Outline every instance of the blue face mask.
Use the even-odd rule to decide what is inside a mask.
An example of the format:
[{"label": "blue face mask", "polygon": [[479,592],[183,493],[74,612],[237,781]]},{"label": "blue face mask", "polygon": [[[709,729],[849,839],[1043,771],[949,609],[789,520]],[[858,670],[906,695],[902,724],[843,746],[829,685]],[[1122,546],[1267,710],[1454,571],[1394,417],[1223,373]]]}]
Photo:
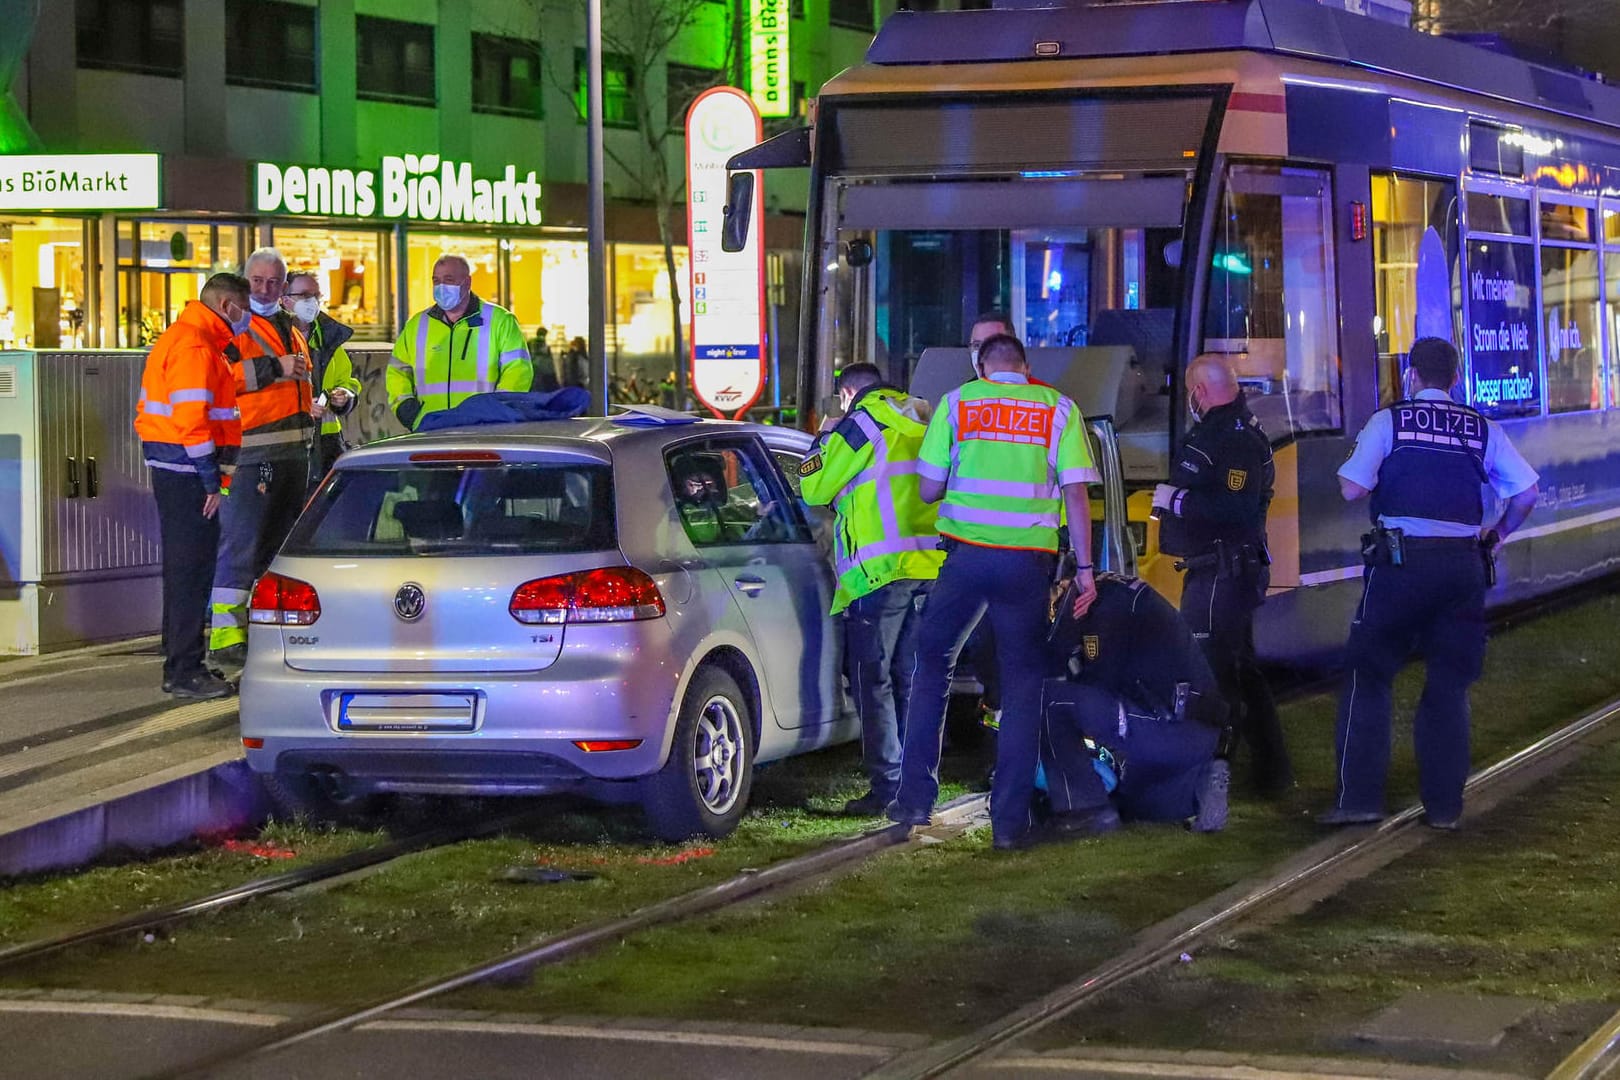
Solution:
[{"label": "blue face mask", "polygon": [[250,299],[250,306],[253,312],[263,317],[268,318],[274,315],[280,308],[279,300],[261,301],[257,299]]},{"label": "blue face mask", "polygon": [[230,326],[233,336],[245,333],[249,328],[251,324],[251,312],[243,310],[239,319],[230,322]]},{"label": "blue face mask", "polygon": [[436,284],[433,288],[433,295],[435,302],[441,310],[448,311],[453,310],[461,304],[464,294],[462,287],[449,284]]}]

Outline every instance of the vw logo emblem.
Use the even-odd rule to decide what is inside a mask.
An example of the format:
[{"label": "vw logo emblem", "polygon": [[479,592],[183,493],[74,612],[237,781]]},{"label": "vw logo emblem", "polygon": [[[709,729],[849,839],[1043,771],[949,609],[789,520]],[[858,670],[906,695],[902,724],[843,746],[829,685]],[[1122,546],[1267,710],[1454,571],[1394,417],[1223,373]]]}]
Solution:
[{"label": "vw logo emblem", "polygon": [[417,583],[406,582],[397,590],[394,600],[394,607],[397,614],[402,620],[413,621],[419,618],[425,609],[426,600],[424,591]]}]

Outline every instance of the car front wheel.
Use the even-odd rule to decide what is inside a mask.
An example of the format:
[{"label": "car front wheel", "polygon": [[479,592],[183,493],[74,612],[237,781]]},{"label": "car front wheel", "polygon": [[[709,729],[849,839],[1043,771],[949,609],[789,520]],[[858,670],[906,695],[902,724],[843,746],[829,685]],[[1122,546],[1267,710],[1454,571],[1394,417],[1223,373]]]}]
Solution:
[{"label": "car front wheel", "polygon": [[752,781],[754,743],[747,699],[731,675],[717,668],[705,666],[696,673],[684,698],[668,759],[660,771],[643,781],[643,806],[652,832],[660,839],[673,842],[700,834],[716,838],[731,834],[745,812]]}]

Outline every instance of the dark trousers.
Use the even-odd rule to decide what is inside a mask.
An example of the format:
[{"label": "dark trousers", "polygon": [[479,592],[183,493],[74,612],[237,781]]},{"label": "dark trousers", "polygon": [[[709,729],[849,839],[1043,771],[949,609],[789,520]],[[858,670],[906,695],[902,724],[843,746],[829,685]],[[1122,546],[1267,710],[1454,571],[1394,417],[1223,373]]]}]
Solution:
[{"label": "dark trousers", "polygon": [[923,604],[932,582],[901,578],[853,601],[847,609],[846,630],[850,678],[861,720],[863,764],[869,776],[871,791],[885,798],[892,798],[900,783],[901,748]]},{"label": "dark trousers", "polygon": [[1483,564],[1473,541],[1427,545],[1408,540],[1404,566],[1373,566],[1366,571],[1362,600],[1352,623],[1346,654],[1348,679],[1341,698],[1337,727],[1338,807],[1359,811],[1382,811],[1391,752],[1392,684],[1399,669],[1415,651],[1426,663],[1425,683],[1414,718],[1413,735],[1423,806],[1432,817],[1446,820],[1460,815],[1470,757],[1468,688],[1481,674],[1485,650],[1484,598],[1486,587]]},{"label": "dark trousers", "polygon": [[180,682],[201,672],[204,666],[204,629],[206,622],[220,532],[219,517],[205,518],[202,513],[205,491],[197,475],[152,468],[151,481],[157,504],[162,552],[162,612],[163,679]]},{"label": "dark trousers", "polygon": [[961,649],[980,619],[988,614],[997,641],[1003,712],[999,733],[990,814],[995,837],[1014,840],[1028,829],[1040,734],[1042,682],[1046,667],[1049,591],[1056,557],[1045,553],[954,543],[925,606],[908,705],[900,786],[895,800],[906,809],[931,808],[939,793],[938,768],[952,676]]},{"label": "dark trousers", "polygon": [[1122,816],[1133,821],[1180,822],[1197,814],[1197,791],[1202,772],[1213,758],[1220,738],[1219,729],[1193,721],[1172,721],[1135,707],[1102,687],[1051,679],[1046,684],[1046,717],[1043,730],[1042,761],[1046,772],[1048,797],[1055,813],[1072,813],[1098,809],[1110,800],[1082,739],[1087,738],[1111,751],[1123,766],[1113,800]]},{"label": "dark trousers", "polygon": [[220,539],[212,592],[210,645],[214,650],[245,643],[247,635],[247,607],[253,582],[266,570],[297,519],[308,493],[309,459],[300,457],[240,465],[235,475],[230,496],[223,500],[220,512]]},{"label": "dark trousers", "polygon": [[1214,567],[1189,569],[1186,573],[1180,609],[1184,619],[1201,644],[1229,708],[1229,722],[1235,733],[1250,748],[1253,783],[1262,790],[1276,790],[1292,784],[1293,774],[1275,702],[1255,656],[1253,624],[1255,611],[1264,597],[1265,585],[1236,575],[1222,576]]}]

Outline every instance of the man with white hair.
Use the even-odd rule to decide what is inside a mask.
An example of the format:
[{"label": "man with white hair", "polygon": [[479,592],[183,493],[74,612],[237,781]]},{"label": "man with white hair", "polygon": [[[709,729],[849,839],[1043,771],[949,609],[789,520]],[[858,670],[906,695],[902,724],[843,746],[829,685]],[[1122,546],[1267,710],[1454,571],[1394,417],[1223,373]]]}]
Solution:
[{"label": "man with white hair", "polygon": [[474,394],[496,391],[530,391],[534,374],[525,336],[515,316],[508,310],[478,297],[471,289],[471,265],[462,255],[444,254],[433,267],[433,305],[409,318],[396,340],[387,371],[386,384],[390,407],[406,430],[415,430],[424,415],[452,408]]},{"label": "man with white hair", "polygon": [[224,350],[234,377],[243,435],[235,486],[220,507],[220,538],[211,597],[210,652],[217,663],[236,667],[246,662],[248,595],[255,579],[263,573],[293,525],[308,493],[311,455],[317,452],[318,424],[314,417],[308,342],[280,303],[286,282],[286,261],[275,248],[261,247],[248,256],[243,273],[250,286],[251,323]]},{"label": "man with white hair", "polygon": [[[1185,437],[1167,483],[1157,485],[1153,496],[1154,516],[1160,519],[1160,550],[1181,559],[1176,568],[1186,570],[1180,612],[1203,647],[1226,700],[1233,734],[1249,746],[1252,760],[1251,783],[1258,794],[1278,797],[1293,786],[1293,774],[1273,697],[1255,658],[1253,619],[1269,588],[1270,558],[1266,543],[1266,518],[1275,482],[1270,440],[1248,408],[1235,373],[1224,356],[1204,353],[1189,364],[1185,376],[1188,408],[1195,423]],[[1224,761],[1236,750],[1229,737],[1222,749],[1220,784],[1229,780]]]}]

